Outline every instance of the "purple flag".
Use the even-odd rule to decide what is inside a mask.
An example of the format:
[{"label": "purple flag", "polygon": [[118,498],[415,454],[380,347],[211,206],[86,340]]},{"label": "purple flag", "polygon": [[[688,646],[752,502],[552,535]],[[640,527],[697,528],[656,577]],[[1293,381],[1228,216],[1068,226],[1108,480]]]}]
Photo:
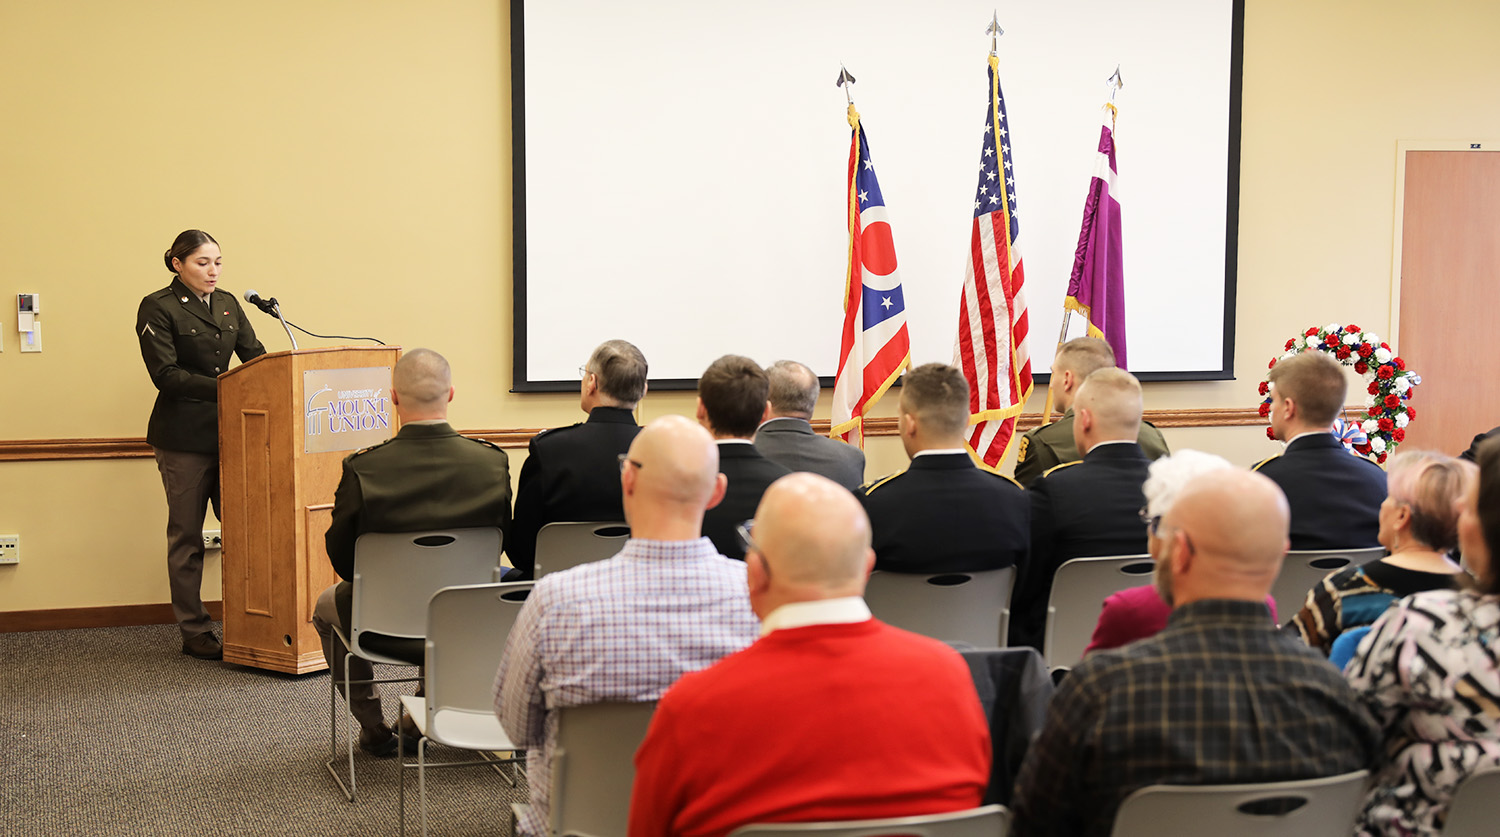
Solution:
[{"label": "purple flag", "polygon": [[1118,367],[1127,369],[1121,226],[1121,209],[1115,194],[1117,171],[1113,132],[1115,108],[1107,104],[1099,142],[1094,171],[1084,211],[1081,231],[1065,301],[1065,309],[1080,312],[1088,322],[1087,334],[1106,340],[1113,349]]}]

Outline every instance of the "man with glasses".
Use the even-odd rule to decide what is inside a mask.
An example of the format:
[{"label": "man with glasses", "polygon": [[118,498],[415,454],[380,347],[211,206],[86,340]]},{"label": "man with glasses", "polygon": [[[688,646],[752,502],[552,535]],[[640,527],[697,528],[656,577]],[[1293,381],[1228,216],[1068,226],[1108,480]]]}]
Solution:
[{"label": "man with glasses", "polygon": [[1108,837],[1121,802],[1136,789],[1153,784],[1194,785],[1274,782],[1333,776],[1368,768],[1381,751],[1381,731],[1337,669],[1329,665],[1320,652],[1274,626],[1265,603],[1287,548],[1289,511],[1284,495],[1270,479],[1246,470],[1215,470],[1193,478],[1163,516],[1156,530],[1162,543],[1156,582],[1162,599],[1174,606],[1167,627],[1155,636],[1086,657],[1063,681],[1050,703],[1043,731],[1026,753],[1013,798],[1014,834]]},{"label": "man with glasses", "polygon": [[1143,407],[1141,386],[1132,374],[1111,366],[1094,371],[1078,388],[1072,406],[1072,433],[1083,460],[1056,465],[1036,480],[1027,491],[1031,509],[1031,552],[1016,586],[1009,644],[1042,648],[1048,602],[1054,574],[1063,563],[1074,558],[1146,554],[1148,533],[1138,511],[1146,504],[1142,486],[1147,478],[1150,461],[1137,440]]},{"label": "man with glasses", "polygon": [[869,520],[849,490],[816,474],[798,473],[777,480],[761,499],[753,528],[742,527],[750,604],[761,621],[761,639],[704,671],[686,675],[663,696],[638,754],[629,828],[631,837],[728,833],[747,823],[864,819],[939,813],[977,807],[988,783],[991,751],[988,729],[968,668],[952,647],[874,620],[861,596],[874,560]]},{"label": "man with glasses", "polygon": [[548,523],[574,521],[619,521],[623,515],[619,481],[615,469],[615,458],[627,449],[640,429],[633,414],[647,387],[648,364],[639,349],[624,340],[609,340],[597,347],[584,367],[580,367],[581,383],[580,407],[589,415],[585,422],[538,433],[532,440],[519,476],[512,533],[504,548],[516,572],[506,580],[522,580],[534,577],[536,540],[540,529]]},{"label": "man with glasses", "polygon": [[528,751],[528,781],[531,805],[519,824],[521,835],[544,834],[549,817],[551,770],[559,707],[597,703],[653,701],[684,673],[702,668],[753,642],[758,628],[746,592],[746,564],[723,557],[701,533],[703,512],[724,497],[725,479],[719,472],[718,450],[708,432],[683,416],[667,416],[651,423],[637,435],[625,457],[616,459],[625,517],[632,535],[617,556],[541,577],[526,601],[509,636],[495,681],[495,711],[511,740]]}]

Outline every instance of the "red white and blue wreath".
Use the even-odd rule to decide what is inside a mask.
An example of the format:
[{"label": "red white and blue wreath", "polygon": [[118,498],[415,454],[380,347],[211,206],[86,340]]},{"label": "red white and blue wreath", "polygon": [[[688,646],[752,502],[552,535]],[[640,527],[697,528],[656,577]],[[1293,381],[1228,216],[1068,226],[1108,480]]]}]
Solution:
[{"label": "red white and blue wreath", "polygon": [[[1300,336],[1287,340],[1284,355],[1270,361],[1268,368],[1273,368],[1278,361],[1304,351],[1317,350],[1330,354],[1346,366],[1351,366],[1367,380],[1366,415],[1360,421],[1346,422],[1340,417],[1333,429],[1350,452],[1382,464],[1405,438],[1407,425],[1416,417],[1416,411],[1408,403],[1414,389],[1422,380],[1374,333],[1361,331],[1357,325],[1341,326],[1335,323],[1321,328],[1309,328]],[[1264,398],[1259,411],[1262,417],[1269,417],[1272,402],[1269,381],[1261,381],[1258,391]],[[1274,439],[1274,431],[1267,427],[1267,436]]]}]

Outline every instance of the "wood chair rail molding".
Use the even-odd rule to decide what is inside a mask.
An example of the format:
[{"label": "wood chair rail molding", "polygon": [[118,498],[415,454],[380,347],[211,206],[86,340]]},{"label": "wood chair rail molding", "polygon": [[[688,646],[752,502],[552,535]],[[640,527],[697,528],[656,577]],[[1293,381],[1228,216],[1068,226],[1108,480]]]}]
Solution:
[{"label": "wood chair rail molding", "polygon": [[[100,460],[151,458],[154,454],[143,438],[87,438],[20,440],[0,440],[0,462],[15,461]],[[1146,411],[1144,418],[1161,428],[1202,427],[1265,426],[1267,421],[1259,416],[1257,409],[1203,409]],[[464,429],[463,434],[484,439],[506,449],[525,449],[532,437],[546,428]],[[866,420],[866,435],[873,437],[897,435],[897,419],[893,417],[877,417]],[[1027,413],[1020,417],[1018,431],[1024,432],[1042,424],[1040,413]],[[829,422],[821,419],[811,422],[817,432],[827,434]]]}]

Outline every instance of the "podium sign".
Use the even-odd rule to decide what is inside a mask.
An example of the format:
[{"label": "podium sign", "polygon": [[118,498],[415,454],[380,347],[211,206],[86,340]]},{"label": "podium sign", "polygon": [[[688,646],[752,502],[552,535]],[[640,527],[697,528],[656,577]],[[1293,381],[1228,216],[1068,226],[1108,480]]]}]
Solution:
[{"label": "podium sign", "polygon": [[390,397],[392,367],[365,367],[359,368],[304,370],[303,375],[304,453],[317,453],[356,450],[388,440],[394,435],[394,419]]}]

